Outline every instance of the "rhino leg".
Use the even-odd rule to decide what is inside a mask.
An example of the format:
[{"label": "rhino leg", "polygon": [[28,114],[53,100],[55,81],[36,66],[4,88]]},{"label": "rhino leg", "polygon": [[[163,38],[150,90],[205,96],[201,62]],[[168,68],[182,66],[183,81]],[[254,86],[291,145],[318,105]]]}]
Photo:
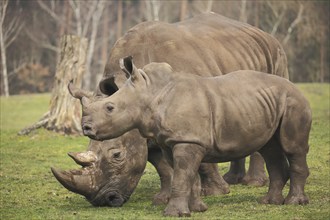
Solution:
[{"label": "rhino leg", "polygon": [[290,189],[288,195],[285,200],[285,204],[299,204],[303,205],[308,203],[309,201],[307,197],[304,192],[304,188],[306,180],[309,175],[309,170],[307,164],[306,157],[309,150],[308,139],[309,141],[309,134],[311,127],[312,120],[312,116],[310,110],[304,106],[298,106],[303,104],[303,102],[298,103],[294,100],[292,104],[289,101],[287,105],[291,107],[286,110],[282,120],[282,123],[280,127],[280,142],[287,156],[288,161],[290,165]]},{"label": "rhino leg", "polygon": [[264,167],[264,160],[261,155],[257,152],[250,155],[250,160],[249,167],[248,171],[244,177],[243,176],[242,183],[245,185],[258,186],[263,186],[268,182],[268,178],[266,175],[266,173]]},{"label": "rhino leg", "polygon": [[167,204],[170,196],[171,185],[171,181],[173,173],[173,169],[163,156],[161,150],[158,148],[154,148],[152,149],[151,150],[149,146],[148,156],[148,160],[156,169],[160,177],[160,183],[161,187],[160,192],[155,195],[153,199],[153,203],[154,205]]},{"label": "rhino leg", "polygon": [[202,195],[208,196],[209,195],[216,195],[227,194],[230,192],[228,183],[225,181],[219,173],[218,165],[215,163],[201,163],[199,170],[200,178],[201,176],[202,191]]},{"label": "rhino leg", "polygon": [[290,166],[290,189],[288,195],[285,200],[285,204],[297,204],[304,205],[309,203],[308,197],[304,194],[304,188],[306,181],[307,178],[309,174],[308,168],[306,160],[306,154],[302,154],[304,155],[292,155],[288,156],[288,158]]},{"label": "rhino leg", "polygon": [[231,161],[229,170],[223,177],[226,182],[230,184],[237,184],[242,182],[242,180],[246,173],[245,170],[245,158],[242,159]]},{"label": "rhino leg", "polygon": [[269,182],[269,187],[267,195],[263,197],[260,201],[263,204],[283,204],[284,200],[282,193],[282,191],[286,183],[289,178],[289,166],[285,155],[279,142],[274,138],[273,138],[259,151],[264,158],[266,163],[267,170],[269,174],[270,184]]},{"label": "rhino leg", "polygon": [[[171,189],[171,196],[164,213],[165,216],[190,216],[189,202],[191,197],[191,193],[194,185],[196,182],[198,171],[201,161],[204,156],[204,150],[201,146],[194,144],[176,144],[172,150],[174,171]],[[170,158],[169,156],[165,158]],[[192,195],[193,197],[197,195]]]},{"label": "rhino leg", "polygon": [[207,206],[202,200],[200,196],[201,196],[201,180],[200,175],[196,175],[195,180],[195,182],[192,187],[189,202],[189,207],[190,211],[195,212],[203,212],[207,210]]}]

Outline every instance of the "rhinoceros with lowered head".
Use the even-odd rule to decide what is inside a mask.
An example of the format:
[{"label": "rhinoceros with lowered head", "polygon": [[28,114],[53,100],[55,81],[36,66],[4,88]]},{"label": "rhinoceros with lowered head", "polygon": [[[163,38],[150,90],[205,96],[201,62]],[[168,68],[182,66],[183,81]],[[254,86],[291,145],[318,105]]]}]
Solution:
[{"label": "rhinoceros with lowered head", "polygon": [[[244,23],[232,20],[214,13],[206,13],[184,21],[172,24],[161,22],[144,22],[133,27],[121,38],[116,43],[112,49],[104,72],[104,76],[100,84],[100,90],[92,97],[81,91],[74,91],[76,97],[88,96],[90,100],[97,100],[104,94],[111,95],[124,85],[126,79],[118,64],[120,58],[130,55],[134,55],[136,67],[142,67],[151,62],[161,62],[165,61],[171,65],[173,69],[179,71],[186,70],[193,74],[204,76],[219,75],[241,69],[252,69],[288,78],[287,63],[286,57],[282,47],[275,38],[259,29]],[[135,189],[137,182],[135,181],[125,188],[120,187],[130,174],[137,178],[142,176],[147,156],[140,156],[141,162],[135,164],[129,159],[133,151],[127,149],[122,163],[126,171],[114,176],[105,170],[113,163],[107,162],[115,159],[98,147],[122,151],[124,146],[128,149],[133,148],[140,148],[140,152],[148,153],[148,159],[155,167],[161,177],[161,192],[155,196],[154,203],[166,202],[169,196],[170,186],[169,181],[173,172],[162,156],[161,150],[151,141],[146,149],[146,141],[136,132],[129,132],[115,140],[100,142],[92,140],[89,145],[87,152],[69,154],[78,164],[83,166],[81,170],[62,171],[53,168],[53,173],[60,182],[68,189],[83,195],[94,205],[100,205],[119,206],[119,201],[126,201],[129,194]],[[214,194],[228,193],[228,187],[218,173],[216,164],[202,164],[200,171],[202,182],[203,193],[207,195]],[[250,161],[255,166],[251,166],[245,178],[246,183],[260,185],[265,184],[266,177],[264,173],[263,163],[258,154],[254,154]],[[244,165],[244,158],[237,163],[232,163],[230,172],[225,175],[227,181],[234,183],[243,178],[245,172]],[[109,197],[107,192],[117,192],[116,196]],[[111,199],[115,199],[116,203],[112,203]],[[126,198],[118,200],[117,197]],[[113,169],[119,169],[116,165]],[[98,200],[93,199],[97,195]]]},{"label": "rhinoceros with lowered head", "polygon": [[[260,202],[268,204],[308,204],[308,199],[304,192],[304,187],[309,173],[306,158],[309,148],[308,142],[312,119],[311,110],[308,102],[299,90],[288,80],[277,76],[249,70],[243,70],[216,77],[202,77],[191,74],[174,71],[168,63],[151,63],[140,69],[135,67],[130,56],[120,61],[120,66],[129,78],[121,88],[111,96],[91,103],[87,97],[82,98],[83,111],[82,126],[85,135],[99,141],[116,138],[133,129],[137,129],[143,137],[153,140],[159,145],[174,169],[170,199],[164,212],[165,216],[189,216],[191,211],[205,211],[207,207],[200,198],[200,180],[197,171],[201,162],[213,163],[230,161],[244,157],[256,151],[260,152],[265,160],[270,179],[268,194]],[[285,200],[281,191],[290,177],[290,190]]]}]

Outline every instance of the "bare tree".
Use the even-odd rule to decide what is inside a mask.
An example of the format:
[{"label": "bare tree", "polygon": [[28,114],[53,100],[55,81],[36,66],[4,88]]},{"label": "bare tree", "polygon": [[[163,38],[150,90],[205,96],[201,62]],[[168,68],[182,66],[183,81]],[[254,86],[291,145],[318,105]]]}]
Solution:
[{"label": "bare tree", "polygon": [[299,10],[296,17],[290,25],[287,31],[287,33],[283,41],[282,40],[283,45],[286,45],[289,40],[291,36],[292,32],[296,26],[300,23],[302,19],[302,15],[304,10],[304,8],[303,4],[299,4]]},{"label": "bare tree", "polygon": [[90,31],[90,36],[88,50],[87,55],[86,68],[86,72],[84,76],[84,87],[90,90],[91,86],[91,82],[93,78],[92,76],[91,69],[92,61],[94,52],[96,37],[98,32],[98,28],[103,11],[104,8],[108,1],[101,0],[97,0],[89,2],[84,2],[77,0],[70,0],[69,2],[74,13],[76,24],[77,35],[83,37],[87,37],[89,29]]},{"label": "bare tree", "polygon": [[12,18],[9,23],[8,21],[5,27],[5,24],[6,13],[7,13],[8,0],[4,0],[0,1],[0,43],[1,55],[2,71],[2,75],[4,86],[4,93],[7,98],[9,95],[9,88],[8,79],[7,66],[6,53],[6,49],[14,42],[21,30],[23,26],[23,25],[19,19],[19,16]]},{"label": "bare tree", "polygon": [[159,13],[161,5],[161,1],[159,0],[145,0],[146,8],[146,16],[148,21],[159,21]]},{"label": "bare tree", "polygon": [[272,12],[275,17],[276,20],[273,26],[271,33],[271,35],[275,36],[279,27],[283,20],[284,16],[286,12],[287,7],[285,3],[283,2],[281,2],[281,7],[279,7],[280,14],[277,10],[276,10],[274,6],[268,1],[268,5],[270,8]]},{"label": "bare tree", "polygon": [[207,12],[211,12],[212,10],[213,4],[213,0],[192,0],[194,1],[189,2],[189,3],[191,7],[191,14],[193,15]]},{"label": "bare tree", "polygon": [[67,89],[68,82],[71,80],[76,84],[76,87],[81,87],[82,80],[85,69],[87,46],[87,39],[76,36],[68,35],[64,35],[61,39],[60,47],[61,51],[60,56],[57,63],[55,79],[53,86],[52,96],[50,102],[50,107],[48,112],[36,123],[20,131],[18,135],[25,135],[36,129],[43,127],[50,130],[66,134],[81,134],[80,117],[81,119],[81,107],[79,101],[71,97]]},{"label": "bare tree", "polygon": [[[46,2],[42,0],[38,0],[39,5],[56,23],[59,27],[59,32],[63,32],[63,28],[67,23],[71,24],[74,28],[73,34],[77,35],[81,37],[89,37],[89,42],[87,55],[86,72],[84,75],[84,86],[90,90],[92,80],[91,67],[95,48],[95,44],[98,31],[98,27],[104,8],[108,1],[100,0],[90,1],[86,2],[77,0],[70,0],[61,5],[61,2],[53,0]],[[37,43],[42,47],[58,52],[58,46],[51,43],[47,42],[47,38],[40,39],[40,33],[37,37],[31,30],[26,29],[27,34],[31,40]],[[63,8],[67,8],[68,13],[64,10],[55,10],[56,1]],[[73,11],[74,22],[71,21],[71,11]],[[71,9],[70,11],[67,5],[68,3]],[[66,20],[70,17],[70,21]]]},{"label": "bare tree", "polygon": [[104,6],[106,2],[102,0],[97,2],[97,6],[96,9],[93,14],[92,18],[92,22],[91,37],[90,37],[88,50],[86,64],[86,73],[84,76],[85,87],[89,89],[91,88],[92,75],[91,70],[92,58],[93,58],[95,43],[96,37],[97,35],[99,22],[103,12]]},{"label": "bare tree", "polygon": [[241,2],[240,15],[239,20],[243,22],[247,22],[247,18],[246,7],[247,1],[245,0],[241,0]]},{"label": "bare tree", "polygon": [[187,8],[188,0],[182,0],[181,3],[180,17],[180,21],[184,20],[186,17],[187,12]]},{"label": "bare tree", "polygon": [[121,37],[122,33],[122,26],[123,10],[123,4],[122,0],[118,0],[117,4],[118,2],[117,18],[117,34],[116,39],[119,39]]}]

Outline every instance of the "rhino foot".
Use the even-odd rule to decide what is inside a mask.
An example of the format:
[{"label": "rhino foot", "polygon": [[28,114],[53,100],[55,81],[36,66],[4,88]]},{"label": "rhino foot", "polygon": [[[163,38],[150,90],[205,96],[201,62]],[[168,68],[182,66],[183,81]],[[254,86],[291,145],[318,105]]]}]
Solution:
[{"label": "rhino foot", "polygon": [[164,192],[160,192],[156,194],[153,198],[153,205],[160,205],[167,204],[169,200],[169,193]]},{"label": "rhino foot", "polygon": [[245,175],[241,182],[242,182],[243,185],[246,185],[260,187],[266,185],[268,183],[268,179],[266,175],[247,175],[249,174]]},{"label": "rhino foot", "polygon": [[207,206],[202,200],[198,199],[199,200],[195,200],[191,202],[190,201],[189,207],[190,211],[195,212],[203,212],[207,210],[208,208]]},{"label": "rhino foot", "polygon": [[309,200],[307,196],[303,194],[299,195],[288,195],[286,198],[284,203],[287,204],[288,204],[305,205],[309,203]]},{"label": "rhino foot", "polygon": [[204,196],[215,195],[219,195],[228,194],[230,192],[229,185],[227,182],[223,181],[222,183],[206,183],[202,185],[202,189],[201,194]]},{"label": "rhino foot", "polygon": [[227,172],[223,177],[225,181],[229,184],[237,184],[241,183],[245,173],[240,173],[236,174],[231,172]]},{"label": "rhino foot", "polygon": [[264,197],[260,199],[260,203],[263,204],[267,204],[282,205],[284,202],[284,197],[280,194],[276,195],[267,195]]},{"label": "rhino foot", "polygon": [[188,205],[186,201],[182,198],[174,198],[176,199],[171,199],[168,204],[164,211],[164,216],[179,217],[190,217],[191,215],[191,213],[188,207]]}]

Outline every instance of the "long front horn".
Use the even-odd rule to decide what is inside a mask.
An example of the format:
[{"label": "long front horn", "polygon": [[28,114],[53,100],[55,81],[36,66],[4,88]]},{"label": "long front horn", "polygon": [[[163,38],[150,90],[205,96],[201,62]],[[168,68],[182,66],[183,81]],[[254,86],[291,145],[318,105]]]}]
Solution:
[{"label": "long front horn", "polygon": [[78,99],[82,99],[82,97],[86,97],[88,98],[92,96],[92,93],[88,91],[85,91],[74,86],[73,84],[73,80],[71,80],[68,85],[68,88],[69,92],[73,97]]},{"label": "long front horn", "polygon": [[71,191],[82,195],[88,197],[92,195],[94,193],[95,189],[93,185],[92,176],[87,174],[84,175],[81,170],[69,171],[64,171],[56,169],[52,167],[51,170],[53,174],[60,183],[67,189]]}]

